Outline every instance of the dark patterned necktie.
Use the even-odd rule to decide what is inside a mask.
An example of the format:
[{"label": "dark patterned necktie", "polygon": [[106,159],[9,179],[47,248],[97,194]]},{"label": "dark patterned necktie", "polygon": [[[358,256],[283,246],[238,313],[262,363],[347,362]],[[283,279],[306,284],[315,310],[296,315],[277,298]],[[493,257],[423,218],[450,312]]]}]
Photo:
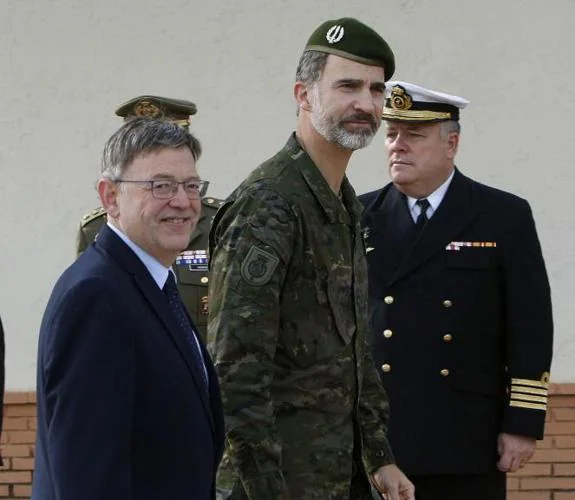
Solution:
[{"label": "dark patterned necktie", "polygon": [[184,332],[186,340],[191,350],[192,354],[201,374],[206,390],[208,386],[208,379],[204,361],[196,334],[189,320],[182,302],[175,282],[175,278],[173,273],[169,271],[168,278],[164,286],[163,291],[167,298],[171,309],[181,327]]},{"label": "dark patterned necktie", "polygon": [[420,213],[416,220],[416,224],[419,229],[423,228],[423,227],[427,222],[429,220],[427,216],[427,211],[430,206],[429,201],[426,198],[422,199],[416,200],[416,204],[420,207]]}]

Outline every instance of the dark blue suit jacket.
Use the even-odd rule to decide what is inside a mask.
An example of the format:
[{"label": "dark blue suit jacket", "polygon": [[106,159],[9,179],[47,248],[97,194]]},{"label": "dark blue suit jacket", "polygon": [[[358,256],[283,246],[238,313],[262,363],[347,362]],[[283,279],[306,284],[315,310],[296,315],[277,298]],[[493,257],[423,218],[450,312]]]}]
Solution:
[{"label": "dark blue suit jacket", "polygon": [[223,447],[224,425],[218,382],[209,357],[203,346],[210,382],[209,395],[202,386],[202,379],[185,339],[183,331],[173,316],[165,297],[141,261],[122,240],[105,226],[93,245],[61,276],[52,293],[42,321],[39,343],[37,385],[38,428],[32,500],[206,500],[215,498],[215,475]]}]

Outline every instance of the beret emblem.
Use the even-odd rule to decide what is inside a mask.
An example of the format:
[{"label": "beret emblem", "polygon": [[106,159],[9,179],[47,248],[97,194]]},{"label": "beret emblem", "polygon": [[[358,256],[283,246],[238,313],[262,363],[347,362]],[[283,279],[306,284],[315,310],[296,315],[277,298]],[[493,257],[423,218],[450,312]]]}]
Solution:
[{"label": "beret emblem", "polygon": [[333,44],[337,43],[342,40],[345,31],[343,26],[337,24],[333,26],[327,31],[326,38],[329,44]]}]

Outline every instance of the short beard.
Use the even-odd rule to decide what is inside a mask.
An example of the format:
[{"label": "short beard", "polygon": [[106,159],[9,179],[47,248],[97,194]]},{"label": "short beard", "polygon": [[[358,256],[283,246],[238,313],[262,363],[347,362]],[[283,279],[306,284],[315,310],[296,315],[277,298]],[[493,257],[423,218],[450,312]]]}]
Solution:
[{"label": "short beard", "polygon": [[[329,142],[337,145],[344,149],[352,151],[364,148],[370,144],[378,129],[378,125],[372,115],[365,113],[358,113],[345,117],[337,122],[324,111],[317,87],[311,92],[312,100],[312,105],[311,122],[316,131]],[[345,122],[355,120],[363,120],[370,121],[371,125],[371,129],[363,129],[357,132],[350,132],[345,129]]]}]

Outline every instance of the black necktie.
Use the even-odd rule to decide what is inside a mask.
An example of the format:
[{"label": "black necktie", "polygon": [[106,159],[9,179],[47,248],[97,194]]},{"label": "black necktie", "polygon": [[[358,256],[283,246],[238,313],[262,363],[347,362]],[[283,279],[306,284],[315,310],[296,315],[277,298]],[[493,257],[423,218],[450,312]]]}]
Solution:
[{"label": "black necktie", "polygon": [[184,332],[188,345],[189,345],[200,372],[206,388],[208,387],[208,379],[203,358],[195,332],[188,318],[182,302],[175,282],[175,278],[173,273],[169,271],[168,278],[164,286],[163,291],[167,298],[171,309]]},{"label": "black necktie", "polygon": [[427,215],[427,211],[430,206],[429,202],[426,198],[420,199],[415,202],[420,208],[420,213],[416,220],[416,224],[419,229],[423,228],[423,226],[427,223],[428,219]]}]

